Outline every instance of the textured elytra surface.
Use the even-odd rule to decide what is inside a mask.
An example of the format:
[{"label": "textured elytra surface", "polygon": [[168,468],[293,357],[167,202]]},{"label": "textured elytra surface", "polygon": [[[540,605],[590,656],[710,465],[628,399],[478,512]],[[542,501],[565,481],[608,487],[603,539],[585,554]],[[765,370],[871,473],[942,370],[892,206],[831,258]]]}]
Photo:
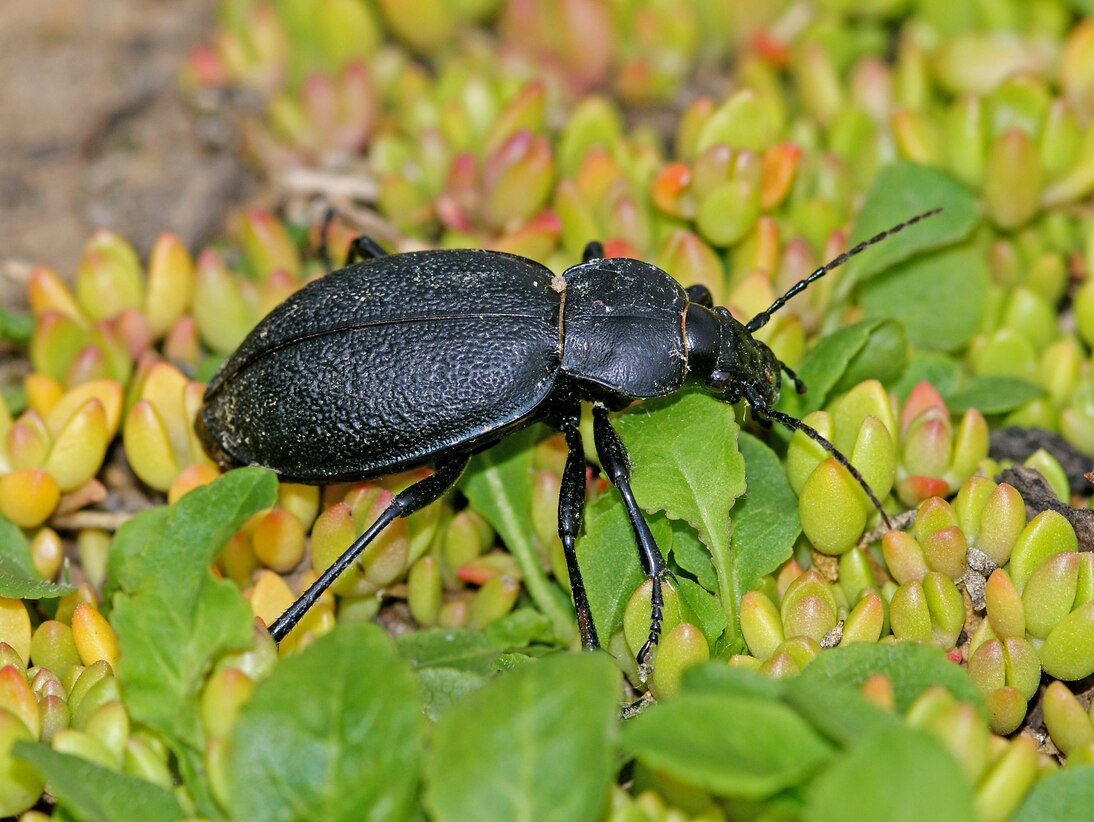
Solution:
[{"label": "textured elytra surface", "polygon": [[551,288],[551,272],[531,260],[479,250],[400,254],[348,267],[304,288],[268,315],[210,383],[203,414],[207,428],[239,463],[267,465],[288,478],[316,482],[386,473],[429,462],[450,449],[470,450],[535,411],[555,385],[559,362],[559,296]]},{"label": "textured elytra surface", "polygon": [[667,274],[650,264],[628,258],[609,258],[575,266],[567,272],[563,328],[564,340],[562,371],[568,377],[597,385],[621,396],[639,398],[661,396],[682,387],[687,369],[683,329],[683,315],[687,300],[685,291]]}]

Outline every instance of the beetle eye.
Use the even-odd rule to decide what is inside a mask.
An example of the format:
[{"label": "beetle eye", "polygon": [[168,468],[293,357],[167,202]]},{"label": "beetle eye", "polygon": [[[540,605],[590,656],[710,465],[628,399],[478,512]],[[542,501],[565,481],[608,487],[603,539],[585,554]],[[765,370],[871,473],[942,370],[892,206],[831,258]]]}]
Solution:
[{"label": "beetle eye", "polygon": [[709,379],[709,384],[711,388],[720,390],[725,388],[729,383],[731,379],[731,376],[729,372],[721,370],[713,371]]}]

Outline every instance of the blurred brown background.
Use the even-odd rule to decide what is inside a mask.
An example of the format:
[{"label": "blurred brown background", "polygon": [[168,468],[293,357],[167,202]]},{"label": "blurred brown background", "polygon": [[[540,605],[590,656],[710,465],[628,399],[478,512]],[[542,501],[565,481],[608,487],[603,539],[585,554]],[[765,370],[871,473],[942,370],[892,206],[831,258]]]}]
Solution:
[{"label": "blurred brown background", "polygon": [[[17,271],[26,263],[43,262],[71,279],[83,243],[93,227],[106,226],[122,232],[144,256],[159,231],[174,230],[190,247],[210,236],[221,225],[227,208],[245,193],[249,177],[231,151],[210,149],[177,90],[177,74],[189,50],[211,36],[216,0],[37,0],[4,3],[0,15],[0,270]],[[16,292],[3,290],[5,303]]]}]

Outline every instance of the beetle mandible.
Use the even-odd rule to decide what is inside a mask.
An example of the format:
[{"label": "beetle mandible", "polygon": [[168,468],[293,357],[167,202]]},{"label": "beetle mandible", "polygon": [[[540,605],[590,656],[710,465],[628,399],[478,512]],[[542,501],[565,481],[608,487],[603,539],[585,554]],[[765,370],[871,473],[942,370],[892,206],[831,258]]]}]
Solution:
[{"label": "beetle mandible", "polygon": [[223,467],[254,463],[274,470],[285,480],[314,484],[359,480],[433,463],[435,472],[396,495],[379,517],[269,629],[279,642],[334,580],[347,569],[386,525],[435,501],[454,485],[472,455],[531,422],[546,421],[562,431],[569,449],[560,489],[558,522],[583,646],[589,650],[599,643],[575,554],[585,501],[585,461],[579,425],[581,401],[593,402],[594,445],[603,469],[623,500],[646,576],[652,581],[650,630],[637,662],[645,664],[660,635],[666,565],[631,490],[629,458],[608,416],[635,401],[665,395],[694,384],[729,404],[747,400],[757,421],[769,427],[772,421],[810,436],[847,468],[888,523],[879,501],[849,460],[813,428],[774,408],[785,372],[800,394],[806,386],[754,335],[789,299],[863,249],[940,211],[936,208],[901,223],[853,247],[804,278],[744,325],[714,303],[705,286],[682,287],[659,267],[631,258],[604,258],[600,243],[588,243],[582,262],[558,276],[536,261],[506,253],[477,250],[442,250],[389,254],[365,236],[354,240],[344,267],[296,292],[263,319],[209,382],[198,426],[205,447]]}]

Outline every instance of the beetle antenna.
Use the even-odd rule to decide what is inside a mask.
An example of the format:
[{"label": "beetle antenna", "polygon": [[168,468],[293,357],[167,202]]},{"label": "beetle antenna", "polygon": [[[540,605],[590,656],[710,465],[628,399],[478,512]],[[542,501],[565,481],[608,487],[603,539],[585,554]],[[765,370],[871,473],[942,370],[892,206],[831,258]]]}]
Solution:
[{"label": "beetle antenna", "polygon": [[779,365],[782,370],[794,384],[797,394],[801,395],[806,393],[807,389],[806,385],[792,369],[780,360],[778,361]]},{"label": "beetle antenna", "polygon": [[819,444],[841,465],[849,472],[866,493],[871,503],[879,513],[885,525],[891,531],[893,527],[892,523],[876,496],[861,474],[835,446],[811,426],[794,417],[768,407],[758,406],[752,403],[750,397],[746,397],[752,406],[755,413],[761,417],[767,417],[783,425],[792,430],[801,432]]},{"label": "beetle antenna", "polygon": [[849,249],[816,270],[807,277],[799,281],[773,302],[769,308],[754,317],[744,326],[749,333],[753,333],[767,324],[773,314],[781,308],[792,298],[829,272],[843,264],[849,259],[874,244],[917,223],[942,211],[942,207],[936,207],[889,228]]}]

